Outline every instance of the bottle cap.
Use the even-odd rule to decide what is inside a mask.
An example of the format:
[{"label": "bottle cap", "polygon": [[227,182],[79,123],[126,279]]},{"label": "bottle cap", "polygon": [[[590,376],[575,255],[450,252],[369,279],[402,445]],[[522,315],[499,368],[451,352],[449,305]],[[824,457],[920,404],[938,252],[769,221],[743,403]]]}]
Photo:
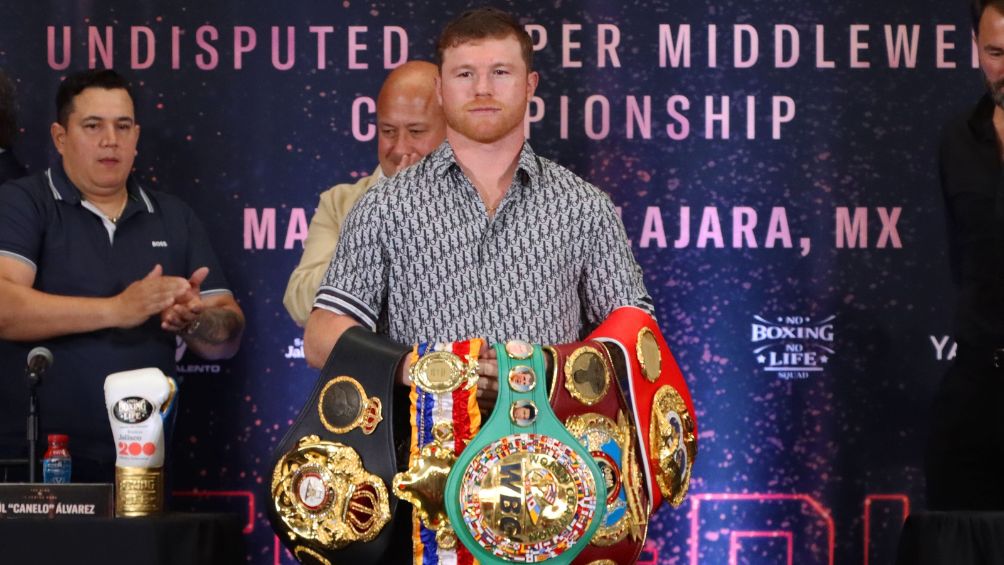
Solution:
[{"label": "bottle cap", "polygon": [[48,434],[48,443],[61,443],[66,444],[69,440],[69,436],[66,434]]}]

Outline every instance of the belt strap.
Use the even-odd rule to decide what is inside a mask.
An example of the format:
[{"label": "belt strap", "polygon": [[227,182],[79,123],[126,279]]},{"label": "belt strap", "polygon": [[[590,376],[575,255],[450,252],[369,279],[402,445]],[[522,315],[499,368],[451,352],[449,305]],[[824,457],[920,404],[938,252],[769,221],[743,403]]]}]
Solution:
[{"label": "belt strap", "polygon": [[564,427],[550,408],[544,383],[544,360],[541,347],[520,342],[509,342],[504,346],[496,343],[500,378],[496,406],[483,428],[460,455],[447,480],[445,500],[450,522],[460,540],[483,565],[517,562],[568,564],[584,549],[602,522],[606,492],[605,482],[591,455]]},{"label": "belt strap", "polygon": [[391,545],[394,535],[391,519],[397,510],[397,499],[389,496],[388,486],[396,470],[393,427],[393,390],[396,373],[407,348],[362,328],[351,328],[341,335],[322,370],[311,394],[296,420],[273,453],[270,495],[267,511],[272,527],[285,545],[303,563],[377,563],[396,550]]}]

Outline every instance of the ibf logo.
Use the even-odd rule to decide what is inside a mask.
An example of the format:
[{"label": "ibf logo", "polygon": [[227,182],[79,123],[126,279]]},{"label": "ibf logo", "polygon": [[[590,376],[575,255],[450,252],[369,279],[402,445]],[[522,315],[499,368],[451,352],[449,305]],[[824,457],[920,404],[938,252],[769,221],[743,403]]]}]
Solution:
[{"label": "ibf logo", "polygon": [[807,379],[811,373],[822,372],[834,354],[834,315],[816,321],[807,316],[782,316],[770,321],[760,316],[754,316],[754,321],[751,325],[751,342],[754,346],[753,353],[758,364],[762,366],[764,371],[774,373],[783,380]]}]

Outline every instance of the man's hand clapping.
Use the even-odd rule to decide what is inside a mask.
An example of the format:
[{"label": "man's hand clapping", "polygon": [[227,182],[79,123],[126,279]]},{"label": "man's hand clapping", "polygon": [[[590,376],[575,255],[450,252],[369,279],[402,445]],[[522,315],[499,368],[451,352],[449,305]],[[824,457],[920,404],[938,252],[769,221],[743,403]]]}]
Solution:
[{"label": "man's hand clapping", "polygon": [[175,299],[174,303],[161,312],[161,326],[165,331],[178,332],[189,330],[196,321],[204,308],[200,295],[200,286],[210,271],[207,267],[201,267],[192,273],[191,277],[187,280],[188,288],[184,293]]},{"label": "man's hand clapping", "polygon": [[153,315],[162,312],[171,307],[177,299],[185,295],[190,289],[190,283],[182,277],[164,276],[161,265],[157,264],[145,277],[132,283],[123,291],[114,297],[115,312],[119,321],[117,326],[123,328],[132,328],[142,324]]}]

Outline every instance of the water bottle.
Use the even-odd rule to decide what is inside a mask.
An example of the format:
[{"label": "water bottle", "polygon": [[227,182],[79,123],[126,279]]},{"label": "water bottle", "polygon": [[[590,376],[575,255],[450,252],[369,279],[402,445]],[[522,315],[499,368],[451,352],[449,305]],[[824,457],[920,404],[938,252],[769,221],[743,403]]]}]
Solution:
[{"label": "water bottle", "polygon": [[69,439],[67,434],[50,434],[48,437],[48,448],[42,461],[43,477],[43,483],[70,483],[71,475],[71,457],[67,447]]}]

